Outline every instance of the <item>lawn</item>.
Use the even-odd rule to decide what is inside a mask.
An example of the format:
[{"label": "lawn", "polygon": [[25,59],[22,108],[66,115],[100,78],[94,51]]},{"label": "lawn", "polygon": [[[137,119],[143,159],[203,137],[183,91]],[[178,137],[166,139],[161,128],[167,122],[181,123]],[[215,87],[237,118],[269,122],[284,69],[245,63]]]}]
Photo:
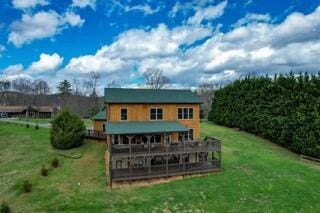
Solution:
[{"label": "lawn", "polygon": [[[300,161],[296,155],[261,138],[245,133],[207,123],[202,123],[202,134],[219,137],[223,141],[222,172],[198,177],[187,178],[164,184],[153,185],[146,187],[134,187],[109,190],[106,181],[103,155],[106,149],[105,144],[88,141],[80,148],[63,152],[64,154],[83,157],[77,160],[58,157],[62,166],[56,169],[49,168],[49,177],[41,177],[39,173],[42,165],[49,166],[50,161],[60,152],[52,149],[49,144],[48,128],[37,130],[13,124],[0,123],[0,183],[0,200],[6,200],[13,210],[28,212],[42,211],[93,212],[172,212],[188,210],[203,212],[315,212],[320,209],[320,166]],[[21,188],[21,182],[28,178],[33,184],[33,192],[29,194],[23,194]]]},{"label": "lawn", "polygon": [[51,122],[51,118],[20,118],[17,120],[22,121],[36,123],[38,122],[40,124],[47,124]]}]

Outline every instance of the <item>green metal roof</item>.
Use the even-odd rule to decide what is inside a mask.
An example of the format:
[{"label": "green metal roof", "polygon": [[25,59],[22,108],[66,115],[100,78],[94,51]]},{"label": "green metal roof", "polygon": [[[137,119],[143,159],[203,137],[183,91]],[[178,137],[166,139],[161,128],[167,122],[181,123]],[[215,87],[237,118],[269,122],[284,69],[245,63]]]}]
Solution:
[{"label": "green metal roof", "polygon": [[103,109],[102,107],[102,111],[101,109],[97,114],[92,117],[93,120],[107,120],[106,117],[106,111],[105,106]]},{"label": "green metal roof", "polygon": [[148,121],[144,122],[106,122],[106,129],[105,133],[109,135],[112,134],[136,134],[149,133],[153,133],[178,132],[184,132],[189,130],[185,127],[185,126],[178,122],[174,121]]},{"label": "green metal roof", "polygon": [[112,88],[105,88],[105,102],[110,103],[198,103],[202,103],[201,99],[195,94],[192,91],[188,90],[161,89],[134,89]]}]

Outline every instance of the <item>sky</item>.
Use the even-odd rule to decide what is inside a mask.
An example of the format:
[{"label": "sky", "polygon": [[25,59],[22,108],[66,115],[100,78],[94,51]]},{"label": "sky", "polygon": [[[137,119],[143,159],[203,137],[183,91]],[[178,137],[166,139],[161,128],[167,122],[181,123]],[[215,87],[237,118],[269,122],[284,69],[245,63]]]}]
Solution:
[{"label": "sky", "polygon": [[0,78],[11,80],[19,78],[42,79],[47,81],[54,89],[60,81],[66,79],[72,82],[76,79],[80,81],[85,80],[90,72],[100,73],[102,77],[98,86],[102,88],[113,82],[122,87],[137,87],[143,83],[142,74],[149,69],[160,69],[171,81],[172,87],[183,88],[195,87],[203,83],[227,83],[245,75],[272,75],[276,73],[303,72],[317,73],[320,69],[320,0],[214,0],[166,1],[160,0],[1,0],[0,7]]}]

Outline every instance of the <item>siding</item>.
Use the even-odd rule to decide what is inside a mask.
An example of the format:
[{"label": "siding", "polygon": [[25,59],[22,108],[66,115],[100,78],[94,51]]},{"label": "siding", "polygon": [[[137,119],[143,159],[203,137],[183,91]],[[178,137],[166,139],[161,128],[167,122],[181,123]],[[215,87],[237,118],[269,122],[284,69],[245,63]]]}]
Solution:
[{"label": "siding", "polygon": [[[150,121],[150,108],[157,107],[163,108],[163,121],[178,121],[184,125],[188,128],[194,129],[194,140],[200,139],[200,104],[108,104],[107,108],[108,110],[108,121],[115,122],[121,121],[120,118],[120,108],[127,108],[128,112],[128,121]],[[193,120],[178,120],[178,107],[188,107],[193,108]],[[177,140],[178,138],[176,133],[173,133],[173,140]]]}]

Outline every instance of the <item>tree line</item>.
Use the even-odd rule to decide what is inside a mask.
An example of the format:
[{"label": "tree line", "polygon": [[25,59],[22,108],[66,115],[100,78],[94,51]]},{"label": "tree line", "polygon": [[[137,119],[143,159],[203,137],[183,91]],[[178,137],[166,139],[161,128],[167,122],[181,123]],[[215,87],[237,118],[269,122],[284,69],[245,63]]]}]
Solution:
[{"label": "tree line", "polygon": [[313,157],[320,158],[320,74],[316,75],[307,73],[296,76],[292,73],[285,75],[275,75],[273,79],[267,76],[257,77],[252,77],[248,76],[243,79],[239,79],[215,92],[215,95],[209,115],[209,120],[216,122],[218,124],[238,128],[256,134],[260,135],[292,150],[297,153],[299,153]]}]

